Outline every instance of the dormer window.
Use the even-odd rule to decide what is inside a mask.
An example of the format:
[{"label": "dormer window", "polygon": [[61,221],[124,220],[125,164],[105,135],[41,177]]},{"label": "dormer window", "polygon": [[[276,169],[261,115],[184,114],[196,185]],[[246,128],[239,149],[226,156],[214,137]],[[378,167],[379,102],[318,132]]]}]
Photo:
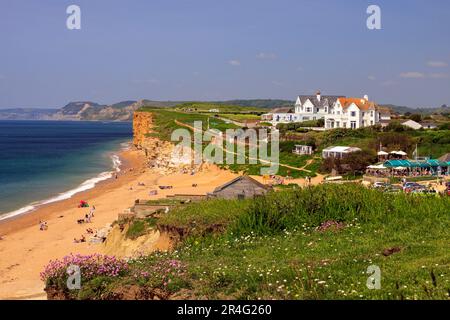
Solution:
[{"label": "dormer window", "polygon": [[328,107],[323,108],[325,109],[325,113],[328,113]]}]

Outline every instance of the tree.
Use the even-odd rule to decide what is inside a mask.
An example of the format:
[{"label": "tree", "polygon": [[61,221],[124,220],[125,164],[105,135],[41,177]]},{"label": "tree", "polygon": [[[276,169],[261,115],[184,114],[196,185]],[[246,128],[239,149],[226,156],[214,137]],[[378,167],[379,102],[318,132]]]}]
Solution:
[{"label": "tree", "polygon": [[322,117],[321,119],[318,119],[317,122],[317,126],[320,127],[324,127],[325,123],[325,121]]},{"label": "tree", "polygon": [[422,121],[422,116],[419,114],[413,114],[409,116],[409,120],[410,119],[414,121],[418,122]]},{"label": "tree", "polygon": [[375,162],[377,158],[376,154],[370,150],[366,150],[360,151],[350,153],[344,157],[343,156],[342,162],[342,166],[347,172],[351,172],[355,175],[357,173],[363,173],[367,167],[369,165]]}]

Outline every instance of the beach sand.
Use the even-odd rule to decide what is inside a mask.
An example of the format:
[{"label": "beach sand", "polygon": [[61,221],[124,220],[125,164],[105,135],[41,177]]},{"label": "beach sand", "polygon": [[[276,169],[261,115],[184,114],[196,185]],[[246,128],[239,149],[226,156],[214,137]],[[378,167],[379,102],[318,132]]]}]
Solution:
[{"label": "beach sand", "polygon": [[[50,259],[60,259],[70,253],[88,254],[93,253],[104,253],[104,245],[86,242],[82,243],[74,243],[74,238],[80,238],[83,233],[89,239],[86,228],[99,229],[103,228],[117,219],[118,214],[133,205],[136,199],[153,199],[162,198],[167,195],[177,193],[204,194],[211,191],[216,187],[234,178],[236,174],[211,166],[195,175],[181,174],[171,174],[166,176],[156,173],[145,167],[145,159],[142,151],[128,150],[120,154],[122,165],[117,179],[114,177],[99,183],[92,189],[81,192],[68,199],[43,206],[32,212],[7,220],[0,222],[0,282],[0,299],[45,299],[44,284],[38,276]],[[80,200],[85,200],[96,207],[95,216],[90,224],[77,224],[77,220],[83,218],[90,208],[76,208]],[[172,185],[174,189],[160,190],[156,196],[148,196],[149,190],[157,188],[157,185]],[[47,221],[49,230],[43,231],[39,230],[39,220]],[[143,182],[146,186],[138,186],[138,182]],[[196,188],[191,187],[193,183],[198,184]]]}]

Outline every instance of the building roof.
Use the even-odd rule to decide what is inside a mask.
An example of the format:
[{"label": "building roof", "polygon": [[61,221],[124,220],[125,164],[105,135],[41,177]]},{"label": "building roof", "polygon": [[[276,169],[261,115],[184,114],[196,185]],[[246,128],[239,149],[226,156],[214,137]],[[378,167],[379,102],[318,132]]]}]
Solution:
[{"label": "building roof", "polygon": [[340,146],[334,146],[325,149],[322,151],[329,152],[347,153],[349,152],[360,151],[361,151],[361,149],[356,147]]},{"label": "building roof", "polygon": [[331,106],[336,102],[338,98],[344,97],[346,96],[336,95],[337,96],[330,95],[326,95],[320,96],[320,102],[317,98],[317,95],[299,95],[298,98],[300,101],[302,105],[308,100],[310,100],[312,104],[316,107],[320,107]]},{"label": "building roof", "polygon": [[425,168],[443,166],[450,166],[450,164],[447,162],[440,161],[435,159],[429,159],[431,160],[423,161],[399,160],[390,160],[386,161],[383,165],[390,168],[395,167],[416,168]]},{"label": "building roof", "polygon": [[432,121],[423,121],[418,124],[422,125],[423,127],[430,126],[437,126],[437,123]]},{"label": "building roof", "polygon": [[376,108],[376,104],[372,101],[368,101],[363,98],[340,98],[338,99],[341,105],[344,109],[348,108],[350,105],[354,104],[361,110],[365,110],[374,109]]},{"label": "building roof", "polygon": [[418,129],[422,128],[422,125],[419,123],[413,120],[409,119],[408,120],[402,121],[401,124],[404,125],[405,125],[414,129]]},{"label": "building roof", "polygon": [[450,162],[450,153],[447,153],[445,154],[439,158],[438,159],[439,161],[446,162]]},{"label": "building roof", "polygon": [[218,192],[237,182],[241,180],[246,180],[264,189],[269,190],[271,189],[271,187],[261,183],[258,181],[246,175],[241,175],[243,176],[239,176],[222,185],[215,188],[213,192]]}]

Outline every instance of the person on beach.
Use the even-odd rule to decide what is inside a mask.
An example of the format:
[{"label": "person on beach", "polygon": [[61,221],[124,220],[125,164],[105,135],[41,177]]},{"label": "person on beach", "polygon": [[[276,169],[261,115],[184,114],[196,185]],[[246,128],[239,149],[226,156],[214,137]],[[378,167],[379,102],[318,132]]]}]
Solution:
[{"label": "person on beach", "polygon": [[39,223],[40,227],[40,231],[44,231],[48,229],[48,227],[47,222],[43,221],[40,220]]},{"label": "person on beach", "polygon": [[92,217],[94,217],[95,206],[92,206],[89,212],[89,215]]}]

